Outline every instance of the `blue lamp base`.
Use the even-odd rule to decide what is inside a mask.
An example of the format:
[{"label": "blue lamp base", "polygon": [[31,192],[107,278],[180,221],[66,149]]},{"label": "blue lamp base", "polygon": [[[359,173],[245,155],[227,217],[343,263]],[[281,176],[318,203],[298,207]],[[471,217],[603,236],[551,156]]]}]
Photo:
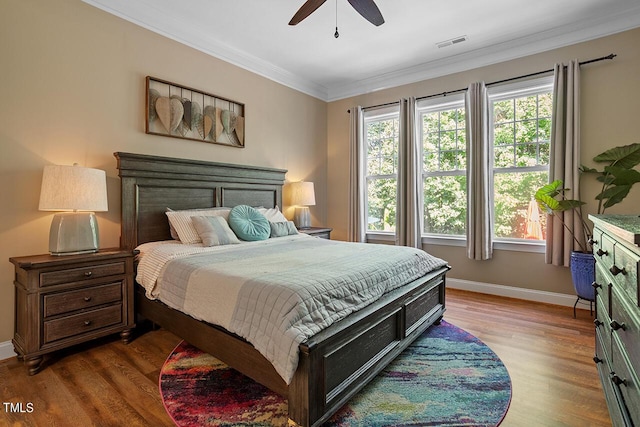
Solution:
[{"label": "blue lamp base", "polygon": [[55,214],[51,224],[49,244],[49,250],[52,255],[71,255],[91,253],[97,252],[99,247],[99,233],[97,220],[94,212],[70,212]]}]

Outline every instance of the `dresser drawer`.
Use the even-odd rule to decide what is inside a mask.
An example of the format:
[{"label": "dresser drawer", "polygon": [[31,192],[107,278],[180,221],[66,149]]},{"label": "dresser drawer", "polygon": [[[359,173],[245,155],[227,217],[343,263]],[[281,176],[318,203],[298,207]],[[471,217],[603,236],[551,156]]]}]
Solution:
[{"label": "dresser drawer", "polygon": [[607,314],[610,318],[611,314],[610,295],[612,286],[611,281],[610,273],[602,268],[604,267],[600,263],[596,262],[595,274],[596,290],[596,299],[602,302],[603,306],[606,310]]},{"label": "dresser drawer", "polygon": [[613,371],[610,376],[610,380],[619,391],[623,399],[623,405],[627,407],[626,415],[631,418],[633,425],[640,426],[640,390],[638,380],[636,375],[628,365],[625,357],[618,345],[616,338],[613,341],[612,357]]},{"label": "dresser drawer", "polygon": [[640,341],[638,338],[640,335],[640,319],[632,314],[635,308],[623,300],[615,289],[612,293],[612,310],[611,325],[613,330],[612,334],[617,335],[621,344],[623,350],[627,356],[632,368],[636,372],[640,372]]},{"label": "dresser drawer", "polygon": [[596,355],[601,359],[606,359],[609,365],[611,358],[611,327],[610,325],[611,321],[607,311],[603,308],[601,299],[596,299],[596,318],[594,322],[596,326]]},{"label": "dresser drawer", "polygon": [[599,263],[607,270],[613,265],[614,259],[614,251],[615,241],[609,236],[605,233],[596,229],[593,247],[593,253],[596,260]]},{"label": "dresser drawer", "polygon": [[88,265],[84,267],[44,272],[40,274],[40,286],[42,287],[97,278],[106,277],[114,275],[120,275],[125,273],[125,262],[114,262],[112,263],[104,264]]},{"label": "dresser drawer", "polygon": [[637,306],[639,305],[638,282],[638,265],[640,258],[621,244],[617,244],[614,250],[614,263],[609,269],[613,277],[613,286],[618,287],[627,294],[630,299]]},{"label": "dresser drawer", "polygon": [[44,316],[49,317],[78,310],[90,308],[109,303],[117,302],[122,300],[122,292],[123,282],[117,282],[108,284],[96,286],[77,290],[44,295]]},{"label": "dresser drawer", "polygon": [[118,324],[122,322],[122,305],[119,304],[73,315],[57,319],[44,322],[44,343],[50,343],[68,337],[79,335],[109,326]]}]

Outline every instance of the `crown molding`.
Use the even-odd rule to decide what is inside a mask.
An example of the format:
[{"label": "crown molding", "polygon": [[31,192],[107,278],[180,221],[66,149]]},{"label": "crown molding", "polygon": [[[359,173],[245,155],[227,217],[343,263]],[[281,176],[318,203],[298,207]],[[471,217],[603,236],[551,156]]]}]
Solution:
[{"label": "crown molding", "polygon": [[[84,2],[139,26],[278,83],[326,102],[329,102],[434,78],[515,59],[559,48],[640,27],[640,5],[631,10],[608,14],[592,20],[579,22],[532,35],[496,44],[483,48],[399,70],[395,70],[357,81],[338,84],[328,87],[298,75],[262,59],[239,50],[233,49],[208,35],[206,29],[191,25],[185,25],[156,9],[152,0],[139,0],[135,1],[119,0],[116,8],[112,7],[114,0],[82,0]],[[140,21],[135,16],[145,16],[145,22]]]},{"label": "crown molding", "polygon": [[[511,60],[607,36],[640,27],[640,6],[632,12],[627,11],[623,13],[609,15],[592,21],[575,23],[568,32],[567,27],[550,30],[533,35],[495,44],[484,48],[403,69],[382,74],[366,79],[341,85],[336,85],[330,88],[327,102],[329,102],[430,79]],[[613,21],[617,25],[610,25]]]},{"label": "crown molding", "polygon": [[[112,2],[103,2],[99,0],[82,0],[83,2],[158,34],[244,69],[288,87],[324,101],[328,100],[328,88],[322,85],[297,75],[260,58],[232,48],[218,41],[207,34],[206,29],[191,25],[186,25],[159,11],[154,7],[153,2],[139,1],[121,1],[116,9],[111,6]],[[135,16],[145,16],[145,22],[141,21]]]}]

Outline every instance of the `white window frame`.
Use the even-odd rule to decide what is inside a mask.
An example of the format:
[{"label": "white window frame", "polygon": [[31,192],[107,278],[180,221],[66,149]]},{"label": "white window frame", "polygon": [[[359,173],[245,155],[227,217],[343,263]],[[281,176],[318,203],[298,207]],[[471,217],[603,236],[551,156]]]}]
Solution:
[{"label": "white window frame", "polygon": [[[367,128],[369,123],[396,118],[399,122],[400,116],[400,107],[398,103],[394,105],[370,109],[363,111],[363,153],[364,159],[363,166],[363,182],[365,187],[364,191],[365,195],[363,216],[362,220],[364,225],[367,240],[374,239],[389,241],[394,241],[396,232],[385,231],[381,230],[368,230],[368,219],[369,205],[368,190],[370,181],[377,179],[386,179],[395,178],[396,182],[396,193],[397,195],[398,169],[397,158],[396,163],[395,174],[373,175],[369,175],[368,167]],[[399,146],[399,132],[397,133],[398,140],[396,144],[396,158],[399,154],[398,152]],[[397,196],[396,199],[396,213],[398,208],[397,203]]]},{"label": "white window frame", "polygon": [[[424,137],[422,133],[422,115],[426,113],[431,113],[460,108],[465,108],[465,93],[461,93],[438,97],[429,98],[418,101],[416,105],[416,124],[417,128],[416,133],[417,137],[415,142],[419,144],[420,159],[421,158],[420,166],[421,170],[420,175],[420,193],[424,193],[423,187],[425,178],[429,176],[455,176],[466,175],[466,170],[447,171],[445,172],[441,171],[431,172],[423,170],[424,163],[422,159],[424,155],[423,144]],[[466,246],[466,235],[450,235],[430,233],[425,233],[422,229],[422,242],[425,244],[435,244],[451,246]],[[423,221],[423,217],[424,201],[420,211],[421,225]]]},{"label": "white window frame", "polygon": [[[553,92],[553,76],[546,76],[533,79],[496,86],[490,87],[487,90],[490,108],[490,136],[492,147],[494,138],[493,131],[493,102],[534,95],[546,92]],[[545,252],[545,242],[525,239],[506,238],[493,236],[494,244],[494,248],[497,249],[543,253]],[[542,165],[527,167],[500,168],[501,172],[496,173],[520,172],[547,171],[550,167]],[[496,168],[492,168],[492,172],[495,178]]]}]

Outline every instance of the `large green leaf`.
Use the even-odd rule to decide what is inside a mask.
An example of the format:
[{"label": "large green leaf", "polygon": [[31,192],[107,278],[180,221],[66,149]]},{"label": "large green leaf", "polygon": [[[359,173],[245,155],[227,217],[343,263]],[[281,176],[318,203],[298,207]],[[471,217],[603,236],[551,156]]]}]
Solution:
[{"label": "large green leaf", "polygon": [[613,165],[628,169],[631,169],[640,163],[640,143],[636,143],[625,146],[615,147],[604,152],[594,158],[593,161],[600,163],[606,162]]},{"label": "large green leaf", "polygon": [[[543,186],[536,191],[534,197],[541,209],[545,210],[549,214],[555,212],[571,210],[585,204],[584,202],[578,200],[568,199],[564,199],[564,194],[568,189],[563,188],[563,183],[560,179]],[[557,199],[558,195],[561,199]]]}]

